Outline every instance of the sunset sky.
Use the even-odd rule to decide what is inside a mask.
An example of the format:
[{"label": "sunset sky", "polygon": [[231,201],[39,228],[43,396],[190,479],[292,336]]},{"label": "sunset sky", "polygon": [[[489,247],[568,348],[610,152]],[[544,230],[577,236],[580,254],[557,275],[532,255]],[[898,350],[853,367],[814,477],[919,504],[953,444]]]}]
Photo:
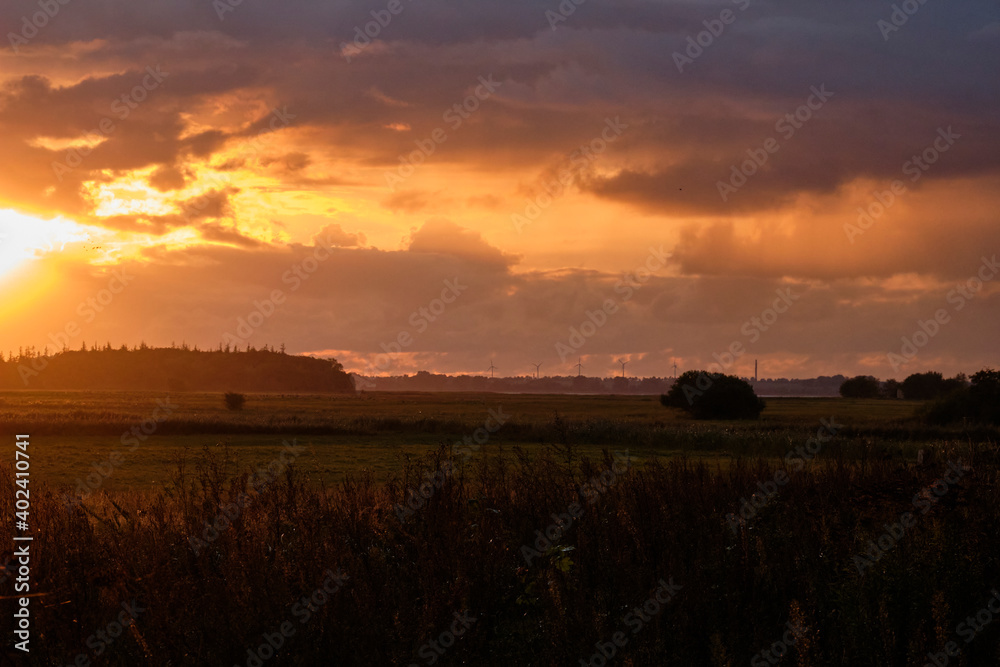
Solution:
[{"label": "sunset sky", "polygon": [[[349,370],[372,374],[484,372],[492,360],[502,375],[571,374],[580,357],[588,375],[611,375],[627,357],[629,375],[661,375],[706,365],[738,343],[745,352],[726,370],[748,376],[759,358],[762,378],[842,373],[902,378],[916,371],[971,372],[1000,361],[1000,234],[1000,5],[983,1],[837,2],[480,1],[404,0],[268,0],[72,1],[45,17],[36,1],[7,0],[0,13],[0,350],[103,342],[216,346],[228,337],[338,358]],[[891,357],[921,330],[911,359],[894,367]]]}]

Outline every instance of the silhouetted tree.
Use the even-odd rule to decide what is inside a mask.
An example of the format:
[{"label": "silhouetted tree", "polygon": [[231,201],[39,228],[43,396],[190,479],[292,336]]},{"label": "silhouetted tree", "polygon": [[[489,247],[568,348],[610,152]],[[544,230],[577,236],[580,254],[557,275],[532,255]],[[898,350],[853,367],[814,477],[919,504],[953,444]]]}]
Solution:
[{"label": "silhouetted tree", "polygon": [[841,384],[839,391],[841,396],[847,398],[860,398],[864,399],[877,398],[880,393],[880,383],[878,379],[872,376],[864,376],[860,375],[847,380]]},{"label": "silhouetted tree", "polygon": [[911,400],[926,400],[938,397],[944,393],[944,380],[942,374],[937,372],[928,372],[912,374],[903,381],[902,387],[905,398]]},{"label": "silhouetted tree", "polygon": [[942,393],[945,394],[964,389],[970,385],[968,377],[963,373],[958,373],[955,377],[944,380],[942,387]]},{"label": "silhouetted tree", "polygon": [[752,386],[739,377],[694,370],[683,373],[666,394],[661,396],[661,403],[666,406],[680,408],[688,412],[697,419],[756,419],[765,406],[765,402],[756,395]]},{"label": "silhouetted tree", "polygon": [[971,386],[967,390],[970,400],[970,410],[975,420],[993,424],[1000,424],[1000,371],[985,369],[974,374],[971,379]]},{"label": "silhouetted tree", "polygon": [[881,396],[890,399],[895,399],[899,397],[899,394],[902,390],[902,385],[896,379],[888,379],[881,384]]}]

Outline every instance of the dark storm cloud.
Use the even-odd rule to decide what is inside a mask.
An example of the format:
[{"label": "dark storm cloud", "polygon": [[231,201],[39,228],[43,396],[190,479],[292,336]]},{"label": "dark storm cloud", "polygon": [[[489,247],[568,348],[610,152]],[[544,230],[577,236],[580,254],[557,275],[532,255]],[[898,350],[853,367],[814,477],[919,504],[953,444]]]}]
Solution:
[{"label": "dark storm cloud", "polygon": [[[961,158],[941,165],[929,178],[988,172],[997,169],[996,72],[1000,67],[999,8],[980,2],[926,3],[886,40],[876,22],[891,17],[892,4],[760,2],[585,2],[552,29],[547,11],[558,11],[559,2],[478,2],[468,5],[402,0],[403,11],[378,31],[379,46],[367,47],[349,62],[340,55],[341,44],[385,6],[379,2],[318,3],[247,0],[220,18],[212,2],[139,3],[101,0],[64,6],[22,51],[24,59],[50,45],[107,40],[77,56],[79,61],[125,70],[54,88],[42,72],[7,81],[0,106],[3,149],[25,166],[24,174],[0,178],[0,193],[80,213],[79,185],[99,171],[171,166],[186,156],[210,157],[228,144],[267,129],[270,118],[265,114],[231,135],[218,128],[187,136],[183,114],[212,96],[258,90],[296,116],[292,126],[315,132],[317,154],[388,168],[444,122],[443,113],[469,95],[479,76],[493,75],[504,85],[430,162],[444,160],[477,169],[530,168],[593,137],[595,124],[609,114],[626,114],[634,129],[610,154],[622,171],[584,182],[584,190],[667,214],[740,213],[781,207],[802,192],[829,192],[859,176],[888,177],[942,125],[955,125],[968,139]],[[75,171],[53,185],[50,163],[60,154],[22,144],[38,136],[71,138],[93,129],[116,97],[129,90],[147,66],[161,64],[172,77]],[[802,104],[812,86],[825,85],[837,96],[776,154],[765,172],[728,204],[711,193],[747,151],[774,134],[774,121]],[[735,21],[680,74],[672,57],[724,10],[735,12]],[[18,0],[0,9],[0,24],[15,29],[38,5]],[[313,158],[304,154],[285,165],[290,182],[307,178],[296,173]],[[176,184],[161,172],[156,185],[161,188]],[[404,133],[386,129],[392,123],[409,127]]]}]

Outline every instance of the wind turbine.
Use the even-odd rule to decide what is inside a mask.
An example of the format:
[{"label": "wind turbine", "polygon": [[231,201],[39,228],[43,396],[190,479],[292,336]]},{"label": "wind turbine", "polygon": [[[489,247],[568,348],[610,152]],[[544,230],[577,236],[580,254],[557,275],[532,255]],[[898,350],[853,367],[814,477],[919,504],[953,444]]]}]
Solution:
[{"label": "wind turbine", "polygon": [[582,358],[578,358],[578,363],[576,366],[578,369],[578,377],[580,377],[582,373],[582,367],[583,369],[582,362]]},{"label": "wind turbine", "polygon": [[540,363],[536,364],[531,364],[536,367],[535,379],[537,380],[538,378],[540,367],[543,364]]},{"label": "wind turbine", "polygon": [[628,361],[620,359],[616,361],[622,366],[622,376],[624,379],[625,375],[625,366],[628,362]]},{"label": "wind turbine", "polygon": [[492,379],[494,376],[494,371],[498,369],[493,365],[493,361],[491,358],[491,364],[489,368],[486,370],[489,370],[491,375],[490,376]]}]

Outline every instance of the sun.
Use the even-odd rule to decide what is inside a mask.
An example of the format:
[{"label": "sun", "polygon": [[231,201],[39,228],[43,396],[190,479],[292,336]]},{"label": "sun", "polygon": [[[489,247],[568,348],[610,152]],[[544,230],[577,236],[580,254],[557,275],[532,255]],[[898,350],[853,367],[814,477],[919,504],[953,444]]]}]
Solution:
[{"label": "sun", "polygon": [[71,221],[60,218],[45,220],[25,215],[14,210],[0,209],[0,281],[27,263],[49,253],[62,251],[67,244],[88,240],[88,235],[84,228]]}]

